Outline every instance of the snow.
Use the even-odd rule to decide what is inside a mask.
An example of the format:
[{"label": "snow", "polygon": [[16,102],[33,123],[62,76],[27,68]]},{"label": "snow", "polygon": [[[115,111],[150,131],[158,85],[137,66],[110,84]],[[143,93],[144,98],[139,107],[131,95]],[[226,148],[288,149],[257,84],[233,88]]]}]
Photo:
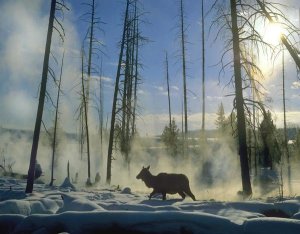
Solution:
[{"label": "snow", "polygon": [[300,233],[300,197],[296,197],[282,201],[277,201],[276,199],[239,201],[230,202],[210,200],[193,201],[189,198],[183,200],[172,197],[163,202],[159,196],[148,200],[148,194],[138,192],[129,187],[120,188],[100,186],[80,189],[75,187],[68,181],[64,181],[63,186],[50,186],[40,183],[35,185],[35,192],[31,194],[24,194],[25,181],[8,178],[0,178],[0,233],[100,233],[190,233],[213,234],[233,234],[237,233],[248,234],[270,233],[275,234],[295,234]]}]

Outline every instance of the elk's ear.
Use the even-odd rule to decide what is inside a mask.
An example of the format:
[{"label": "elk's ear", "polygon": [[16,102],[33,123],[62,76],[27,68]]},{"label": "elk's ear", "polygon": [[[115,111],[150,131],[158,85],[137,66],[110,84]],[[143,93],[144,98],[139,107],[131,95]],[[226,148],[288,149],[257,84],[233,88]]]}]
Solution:
[{"label": "elk's ear", "polygon": [[145,169],[149,170],[150,169],[150,165]]}]

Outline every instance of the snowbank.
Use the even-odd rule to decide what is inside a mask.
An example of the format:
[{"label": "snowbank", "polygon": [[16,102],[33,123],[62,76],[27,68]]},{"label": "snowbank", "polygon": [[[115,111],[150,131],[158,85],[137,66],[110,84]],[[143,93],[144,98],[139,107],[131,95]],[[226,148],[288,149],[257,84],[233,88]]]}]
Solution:
[{"label": "snowbank", "polygon": [[35,185],[35,192],[29,195],[24,194],[25,185],[24,181],[1,179],[0,196],[0,233],[58,233],[62,232],[73,233],[188,233],[215,234],[255,234],[260,233],[269,234],[300,234],[300,197],[280,202],[272,201],[267,202],[257,201],[226,202],[210,201],[191,201],[191,199],[168,199],[164,202],[160,197],[149,200],[146,194],[135,193],[128,186],[122,190],[108,187],[73,190],[67,180],[63,188],[41,184]]}]

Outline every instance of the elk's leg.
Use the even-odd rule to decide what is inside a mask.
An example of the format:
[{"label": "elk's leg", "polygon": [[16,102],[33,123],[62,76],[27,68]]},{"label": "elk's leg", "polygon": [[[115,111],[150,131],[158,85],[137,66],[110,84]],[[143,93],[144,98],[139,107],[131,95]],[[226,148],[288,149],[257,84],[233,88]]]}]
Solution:
[{"label": "elk's leg", "polygon": [[188,189],[184,191],[187,195],[191,197],[195,202],[196,200],[196,199],[192,192],[191,191],[189,187],[188,188]]},{"label": "elk's leg", "polygon": [[161,199],[166,200],[166,193],[164,191],[163,194],[162,192],[163,198]]},{"label": "elk's leg", "polygon": [[178,194],[183,198],[181,199],[185,199],[186,196],[184,192],[182,191],[178,192]]},{"label": "elk's leg", "polygon": [[149,201],[153,195],[157,193],[154,189],[149,196]]}]

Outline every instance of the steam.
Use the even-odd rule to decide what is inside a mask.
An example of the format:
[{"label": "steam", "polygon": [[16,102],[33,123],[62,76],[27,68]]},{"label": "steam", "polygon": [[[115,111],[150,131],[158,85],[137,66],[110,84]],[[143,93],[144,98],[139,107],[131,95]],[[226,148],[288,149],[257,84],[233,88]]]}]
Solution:
[{"label": "steam", "polygon": [[[150,112],[143,111],[142,117],[137,119],[138,131],[142,137],[135,140],[132,146],[130,172],[125,168],[122,155],[117,153],[113,155],[115,159],[112,163],[112,184],[131,187],[133,191],[142,192],[147,194],[151,191],[139,180],[135,178],[143,166],[150,166],[151,173],[155,175],[161,172],[186,174],[190,181],[191,188],[197,199],[202,200],[208,199],[227,200],[238,199],[237,191],[241,190],[240,169],[236,143],[231,136],[223,135],[207,143],[198,142],[198,147],[190,153],[188,159],[175,159],[168,155],[163,145],[157,143],[156,138],[152,136],[161,134],[164,127],[168,121],[167,111],[155,112],[161,103],[161,96],[156,96],[146,91],[138,91],[142,98],[142,103]],[[20,129],[33,129],[36,112],[38,91],[41,75],[42,60],[44,51],[48,14],[43,11],[45,4],[43,0],[32,0],[29,8],[27,1],[13,1],[1,1],[0,29],[4,29],[0,39],[0,68],[4,75],[0,75],[0,110],[1,124],[7,128]],[[61,127],[65,132],[75,133],[78,127],[76,120],[75,111],[79,104],[78,85],[80,74],[80,37],[74,24],[74,16],[72,12],[65,15],[64,25],[67,34],[64,45],[66,49],[66,58],[64,65],[62,88],[64,92],[61,100],[60,121]],[[79,173],[79,186],[84,184],[87,178],[87,168],[86,155],[81,159],[77,138],[68,136],[61,132],[55,174],[55,184],[59,185],[67,175],[67,163],[70,162],[71,179],[75,179],[75,174]],[[18,136],[9,132],[1,131],[0,142],[0,149],[3,150],[0,160],[6,159],[6,163],[13,164],[13,171],[18,173],[27,174],[32,141],[32,131]],[[92,182],[97,172],[101,174],[101,183],[105,184],[106,173],[107,133],[101,150],[98,132],[98,119],[94,113],[89,115],[90,135],[91,142]],[[50,182],[50,167],[51,149],[47,135],[43,131],[38,150],[38,160],[45,174],[42,178],[46,183]],[[218,104],[223,100],[222,96],[213,95],[213,93],[230,93],[226,88],[221,92],[215,81],[208,81],[207,87],[212,95],[208,97],[209,101],[207,108],[216,112]],[[200,126],[201,119],[199,99],[190,98],[190,106],[196,107],[189,117],[189,125],[192,130]],[[103,76],[102,81],[109,87],[105,90],[105,105],[110,105],[111,88],[112,78]],[[53,114],[49,103],[45,107],[44,121],[48,127],[52,127]],[[210,176],[214,183],[210,187],[204,179],[207,174],[203,173],[208,162],[212,168]],[[53,42],[52,51],[59,56],[63,51],[57,35]],[[207,115],[207,129],[214,128],[216,115],[211,111]],[[290,92],[291,100],[299,99],[298,89],[300,85],[292,83],[296,80],[291,80],[290,86],[294,84],[294,90]],[[287,114],[288,119],[298,123],[299,112],[295,111]],[[266,84],[270,84],[271,94],[278,95],[278,84],[273,90],[270,83],[275,84],[274,80],[268,80]],[[176,92],[175,102],[180,104],[178,92],[180,85],[176,84],[171,89]],[[195,79],[189,81],[192,87],[199,87],[199,81]],[[174,114],[177,125],[181,124],[181,114]],[[225,109],[229,110],[232,102],[226,98]],[[294,165],[292,176],[298,180],[298,176]],[[91,82],[91,89],[96,90],[97,86],[96,82]],[[280,72],[278,68],[276,83],[279,84]],[[260,194],[259,188],[254,186],[254,193]],[[180,107],[176,108],[175,113],[181,113]],[[164,90],[161,86],[157,86],[158,91]],[[166,105],[160,105],[159,110],[163,109]],[[277,190],[273,190],[273,194],[277,195]],[[53,90],[49,89],[50,95]],[[293,66],[289,64],[288,69]],[[285,180],[285,190],[287,184]]]},{"label": "steam", "polygon": [[[13,163],[12,171],[27,175],[32,141],[32,132],[36,115],[37,101],[42,69],[47,26],[49,17],[48,6],[43,0],[32,0],[28,8],[28,2],[20,1],[1,1],[0,6],[4,13],[0,15],[1,23],[1,29],[5,29],[0,40],[0,48],[2,56],[0,58],[0,67],[3,72],[0,78],[2,83],[0,90],[1,124],[5,128],[30,130],[25,134],[21,133],[19,138],[14,132],[1,131],[1,138],[0,149],[4,151],[1,157],[1,164],[5,157],[6,163]],[[80,53],[81,41],[74,23],[74,17],[71,12],[66,12],[63,23],[66,35],[63,47],[66,51],[63,72],[62,84],[63,96],[61,97],[59,123],[64,132],[76,133],[78,123],[75,113],[80,101],[79,91],[80,71]],[[69,138],[65,136],[60,136],[57,164],[55,171],[55,184],[59,184],[66,176],[67,161],[70,161],[72,177],[77,171],[86,180],[87,175],[81,172],[86,171],[85,159],[81,160],[78,151],[78,143],[75,138]],[[49,138],[42,128],[37,158],[43,169],[45,182],[49,181],[50,169],[51,148]],[[54,113],[52,104],[49,99],[45,104],[43,120],[49,131],[53,125]],[[59,63],[63,50],[62,44],[59,37],[54,30],[51,49],[53,54]],[[102,157],[99,153],[99,143],[94,140],[92,150],[92,160],[96,163],[92,169],[94,175],[100,170],[99,165],[103,163],[97,158]],[[56,89],[49,75],[47,90],[52,98],[56,97]],[[53,58],[50,65],[59,77],[59,64],[55,64]],[[96,126],[96,116],[91,114],[89,121],[92,126]],[[95,127],[90,131],[92,136],[98,135]],[[105,82],[110,82],[108,76]],[[95,88],[92,83],[91,90]]]}]

